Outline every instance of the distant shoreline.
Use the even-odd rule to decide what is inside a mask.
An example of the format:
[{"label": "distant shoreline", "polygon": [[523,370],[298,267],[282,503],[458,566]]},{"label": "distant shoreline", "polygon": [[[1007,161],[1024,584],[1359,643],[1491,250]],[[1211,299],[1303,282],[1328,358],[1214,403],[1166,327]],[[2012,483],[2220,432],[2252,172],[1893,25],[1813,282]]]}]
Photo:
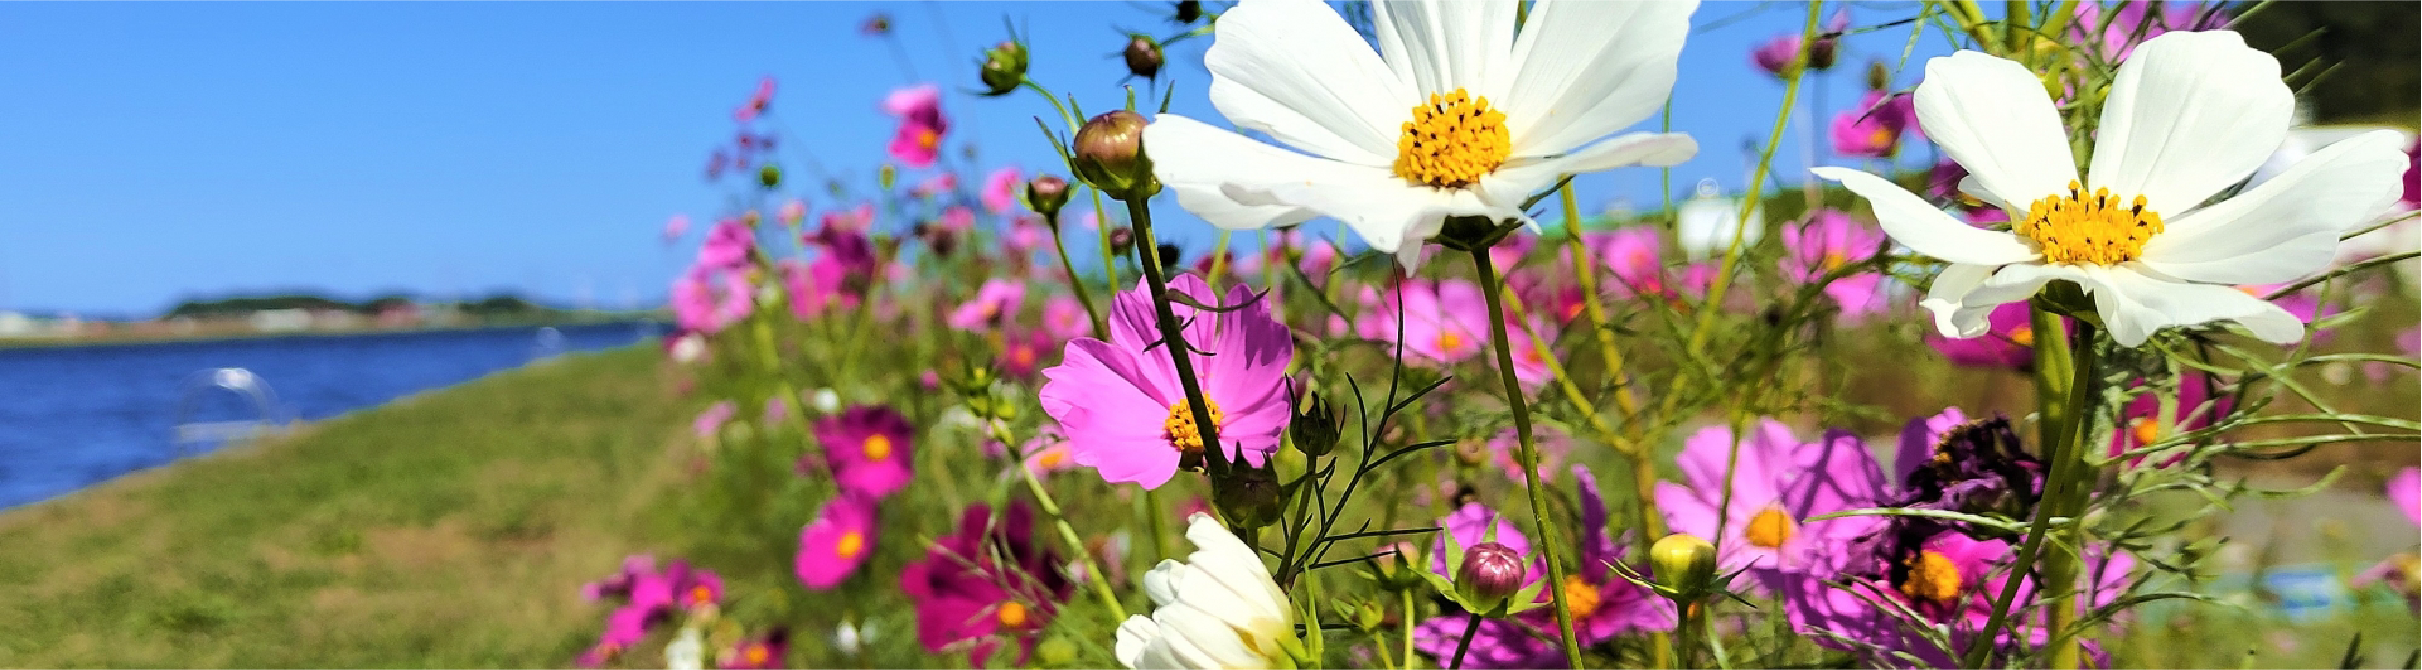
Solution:
[{"label": "distant shoreline", "polygon": [[265,332],[217,332],[180,335],[135,334],[92,337],[59,337],[55,336],[0,338],[0,352],[18,349],[44,349],[78,347],[143,346],[293,338],[317,338],[409,334],[465,333],[482,331],[554,327],[558,328],[620,325],[667,324],[666,320],[635,316],[626,318],[608,318],[592,320],[539,320],[471,325],[398,328],[362,328]]}]

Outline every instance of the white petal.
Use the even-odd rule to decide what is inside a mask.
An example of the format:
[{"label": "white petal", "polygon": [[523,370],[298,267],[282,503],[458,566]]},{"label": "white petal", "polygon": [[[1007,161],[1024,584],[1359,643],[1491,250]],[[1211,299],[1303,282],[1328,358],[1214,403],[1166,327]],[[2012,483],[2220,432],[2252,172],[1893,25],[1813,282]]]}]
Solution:
[{"label": "white petal", "polygon": [[2400,176],[2410,165],[2399,133],[2383,129],[2342,140],[2304,158],[2275,177],[2229,199],[2166,222],[2165,230],[2147,243],[2140,260],[2147,268],[2184,280],[2232,284],[2278,283],[2302,277],[2326,268],[2336,253],[2339,234],[2370,219],[2400,195]]},{"label": "white petal", "polygon": [[1579,174],[1635,165],[1666,167],[1687,161],[1695,155],[1697,145],[1691,136],[1678,133],[1630,133],[1601,141],[1565,156],[1539,159],[1517,159],[1481,180],[1474,188],[1484,202],[1510,209],[1519,207],[1523,200],[1549,187],[1564,175]]},{"label": "white petal", "polygon": [[1963,298],[1993,274],[1995,266],[1954,263],[1948,266],[1936,276],[1920,306],[1933,313],[1938,331],[1946,337],[1969,338],[1983,334],[1989,327],[1985,317],[1991,308],[1966,305]]},{"label": "white petal", "polygon": [[1272,184],[1266,188],[1273,197],[1345,222],[1372,249],[1402,254],[1419,248],[1420,243],[1438,232],[1445,217],[1457,215],[1483,215],[1508,219],[1518,214],[1486,206],[1469,191],[1435,189],[1410,185],[1381,168],[1337,165],[1316,178]]},{"label": "white petal", "polygon": [[2292,343],[2301,339],[2305,328],[2301,320],[2277,306],[2228,286],[2169,282],[2151,277],[2131,267],[2086,267],[2088,290],[2094,294],[2098,313],[2114,340],[2124,346],[2140,346],[2152,333],[2164,327],[2197,325],[2220,320],[2236,321],[2258,338],[2275,343]]},{"label": "white petal", "polygon": [[1245,229],[1297,223],[1313,218],[1315,212],[1277,200],[1254,186],[1274,180],[1303,179],[1336,162],[1294,153],[1181,116],[1164,113],[1145,128],[1145,144],[1152,158],[1155,177],[1177,195],[1180,205],[1213,225],[1230,229]]},{"label": "white petal", "polygon": [[1381,165],[1394,159],[1397,134],[1418,97],[1408,83],[1398,78],[1369,46],[1334,10],[1316,0],[1246,0],[1220,16],[1218,36],[1203,58],[1213,78],[1209,96],[1217,109],[1239,127],[1264,132],[1292,146],[1343,161]]},{"label": "white petal", "polygon": [[1181,658],[1197,667],[1232,668],[1252,668],[1266,666],[1267,660],[1247,646],[1234,628],[1214,615],[1182,603],[1161,608],[1154,613],[1154,619],[1161,624],[1164,633]]},{"label": "white petal", "polygon": [[1899,186],[1874,175],[1847,168],[1824,167],[1811,169],[1816,176],[1841,183],[1850,190],[1867,199],[1881,226],[1891,238],[1919,253],[1959,264],[2001,265],[2034,259],[2039,255],[2011,233],[1975,228],[1953,217]]},{"label": "white petal", "polygon": [[1654,114],[1669,99],[1676,77],[1678,55],[1690,30],[1689,21],[1697,2],[1540,1],[1535,3],[1524,30],[1513,44],[1514,75],[1509,89],[1499,103],[1507,117],[1515,156],[1533,156],[1560,153],[1630,126]]},{"label": "white petal", "polygon": [[2282,144],[2294,106],[2293,96],[2280,77],[2277,59],[2249,46],[2234,32],[2170,32],[2145,42],[2121,65],[2106,101],[2088,175],[2089,188],[2108,188],[2125,199],[2144,194],[2151,209],[2166,214],[2182,213],[2251,174]]},{"label": "white petal", "polygon": [[2029,299],[2051,280],[2067,279],[2084,283],[2084,272],[2076,267],[2063,265],[2014,264],[2000,268],[1951,301],[1938,300],[1932,293],[1923,304],[1934,312],[1939,330],[1946,336],[1966,338],[1982,335],[1989,327],[1988,316],[1993,309],[2000,305]]},{"label": "white petal", "polygon": [[[1487,96],[1500,101],[1508,73],[1512,72],[1511,54],[1517,15],[1516,2],[1374,2],[1370,4],[1381,52],[1389,67],[1413,85],[1416,95],[1441,94],[1463,88],[1475,97]],[[1409,105],[1396,111],[1401,114],[1409,112]]]},{"label": "white petal", "polygon": [[2067,138],[2051,99],[2036,76],[2018,63],[1978,52],[1964,51],[1928,61],[1924,80],[1916,87],[1914,104],[1924,133],[1956,162],[1968,170],[1980,188],[1973,193],[2019,207],[2047,195],[2064,191],[2076,177],[2073,155],[2068,149]]},{"label": "white petal", "polygon": [[1165,652],[1167,646],[1158,644],[1160,636],[1159,626],[1143,615],[1132,615],[1116,630],[1114,652],[1121,664],[1131,668],[1162,668],[1175,666],[1175,660],[1164,653],[1156,657],[1147,656],[1149,652],[1155,649]]},{"label": "white petal", "polygon": [[1165,606],[1180,601],[1180,596],[1176,589],[1176,576],[1189,569],[1185,564],[1165,558],[1145,575],[1143,581],[1147,594],[1154,603]]}]

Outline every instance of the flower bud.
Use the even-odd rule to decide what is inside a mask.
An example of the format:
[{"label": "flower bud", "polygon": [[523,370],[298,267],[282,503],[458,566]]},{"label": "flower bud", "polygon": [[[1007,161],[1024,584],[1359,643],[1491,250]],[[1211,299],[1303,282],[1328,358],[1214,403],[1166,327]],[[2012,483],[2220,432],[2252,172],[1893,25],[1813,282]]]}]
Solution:
[{"label": "flower bud", "polygon": [[1134,34],[1123,50],[1122,55],[1126,65],[1133,76],[1149,79],[1155,78],[1165,61],[1161,46],[1148,36],[1140,34]]},{"label": "flower bud", "polygon": [[895,166],[887,163],[880,167],[878,173],[878,183],[881,189],[890,189],[896,184],[897,178],[897,170]]},{"label": "flower bud", "polygon": [[1655,582],[1672,597],[1693,601],[1707,592],[1717,569],[1717,559],[1714,547],[1706,540],[1690,534],[1672,534],[1660,539],[1651,546],[1650,561],[1655,571]]},{"label": "flower bud", "polygon": [[1141,114],[1127,110],[1115,110],[1097,116],[1085,123],[1076,134],[1074,142],[1074,167],[1078,177],[1116,199],[1126,201],[1149,197],[1159,191],[1160,185],[1153,177],[1151,164],[1144,148],[1144,129],[1148,122]]},{"label": "flower bud", "polygon": [[1819,71],[1828,70],[1835,65],[1838,56],[1840,36],[1849,29],[1849,17],[1846,10],[1835,14],[1823,28],[1825,32],[1809,44],[1806,64],[1808,68]]},{"label": "flower bud", "polygon": [[1520,590],[1525,585],[1526,569],[1521,554],[1498,542],[1482,542],[1467,548],[1455,579],[1458,593],[1468,605],[1483,613],[1495,610],[1508,598]]},{"label": "flower bud", "polygon": [[1114,254],[1124,255],[1134,246],[1134,234],[1131,228],[1124,226],[1120,226],[1111,231],[1109,237],[1111,247]]},{"label": "flower bud", "polygon": [[1458,462],[1467,467],[1478,467],[1484,464],[1487,460],[1488,453],[1487,444],[1479,438],[1466,438],[1455,443],[1452,448],[1454,456]]},{"label": "flower bud", "polygon": [[1865,79],[1867,90],[1872,91],[1889,91],[1891,87],[1892,74],[1888,66],[1880,61],[1872,61],[1866,72]]},{"label": "flower bud", "polygon": [[1025,203],[1031,211],[1043,216],[1047,222],[1056,227],[1059,213],[1070,197],[1068,181],[1058,176],[1045,174],[1037,176],[1030,180],[1025,191]]},{"label": "flower bud", "polygon": [[1029,59],[1027,48],[1016,40],[1006,40],[987,50],[980,71],[979,78],[984,87],[984,94],[990,96],[1001,96],[1014,92],[1025,80]]},{"label": "flower bud", "polygon": [[1289,428],[1294,447],[1307,456],[1315,458],[1327,455],[1334,449],[1340,438],[1341,423],[1337,407],[1329,403],[1318,392],[1307,392],[1306,405],[1292,418]]},{"label": "flower bud", "polygon": [[1426,556],[1420,546],[1410,542],[1399,542],[1385,548],[1372,562],[1379,584],[1383,589],[1396,590],[1415,588],[1421,585],[1424,579],[1421,575],[1425,570]]},{"label": "flower bud", "polygon": [[1175,3],[1173,19],[1181,24],[1192,24],[1201,18],[1201,3],[1197,0],[1181,0]]},{"label": "flower bud", "polygon": [[761,186],[770,190],[780,186],[782,174],[780,169],[772,164],[766,164],[759,169],[758,180]]},{"label": "flower bud", "polygon": [[1164,268],[1168,268],[1177,264],[1181,256],[1181,251],[1177,245],[1165,242],[1157,247],[1159,264]]},{"label": "flower bud", "polygon": [[1238,532],[1249,532],[1278,521],[1284,505],[1284,491],[1272,469],[1243,467],[1240,462],[1237,467],[1228,468],[1224,474],[1212,472],[1213,504]]}]

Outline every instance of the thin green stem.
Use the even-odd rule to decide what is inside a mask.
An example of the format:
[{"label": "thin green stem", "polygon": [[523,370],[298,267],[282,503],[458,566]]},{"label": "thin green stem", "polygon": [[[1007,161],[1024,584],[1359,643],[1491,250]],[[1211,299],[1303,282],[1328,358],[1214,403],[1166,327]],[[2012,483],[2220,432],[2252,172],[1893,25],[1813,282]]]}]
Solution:
[{"label": "thin green stem", "polygon": [[1085,285],[1078,276],[1064,244],[1060,223],[1055,213],[1048,222],[1055,248],[1068,282],[1080,303],[1086,311],[1095,339],[1108,339],[1105,316],[1097,307]]},{"label": "thin green stem", "polygon": [[[1788,130],[1788,124],[1807,68],[1797,68],[1787,80],[1785,93],[1768,140],[1745,191],[1731,240],[1685,347],[1686,357],[1695,359],[1703,350],[1714,329],[1714,321],[1734,276],[1743,250],[1744,234],[1760,201],[1759,196],[1782,138]],[[1805,34],[1817,33],[1823,2],[1811,1],[1807,7]],[[1803,40],[1803,61],[1807,47],[1813,41]],[[1668,398],[1680,398],[1683,394],[1671,394]]]},{"label": "thin green stem", "polygon": [[1401,640],[1400,646],[1403,670],[1411,670],[1415,664],[1414,645],[1414,623],[1415,615],[1413,589],[1399,589],[1401,612],[1400,618]]},{"label": "thin green stem", "polygon": [[[1110,590],[1108,576],[1069,523],[1056,501],[1042,485],[1034,468],[1017,467],[1041,511],[1049,518],[1069,550],[1076,555],[1086,571],[1087,579],[1096,595],[1113,615],[1113,621],[1124,621],[1128,616],[1117,596]],[[995,439],[1001,440],[1003,444],[1018,445],[997,422],[987,419]],[[1019,455],[1020,463],[1025,459]]]},{"label": "thin green stem", "polygon": [[[2071,453],[2079,448],[2071,437],[2072,425],[2086,403],[2081,386],[2091,372],[2075,359],[2060,317],[2038,307],[2031,308],[2030,330],[2035,334],[2035,378],[2040,416],[2038,442],[2050,467],[2025,538],[2005,580],[2003,589],[1994,600],[1986,623],[1962,655],[1962,667],[1985,668],[1995,641],[2010,617],[2017,593],[2042,556],[2046,538],[2051,533],[2051,519],[2060,512],[2056,495],[2078,474],[2075,467],[2082,459]],[[2091,330],[2081,330],[2080,339],[2090,340]]]},{"label": "thin green stem", "polygon": [[1479,613],[1471,613],[1466,628],[1458,642],[1456,649],[1448,666],[1449,670],[1460,670],[1470,644],[1483,618]]},{"label": "thin green stem", "polygon": [[1539,481],[1537,448],[1526,401],[1516,376],[1500,292],[1505,288],[1496,272],[1486,247],[1475,247],[1470,252],[1482,285],[1491,324],[1491,335],[1501,379],[1515,424],[1522,463],[1523,476],[1534,521],[1534,545],[1540,549],[1549,574],[1548,589],[1551,595],[1561,645],[1570,668],[1583,667],[1563,584],[1565,579],[1564,569],[1558,558],[1556,535],[1550,532],[1543,484]]},{"label": "thin green stem", "polygon": [[1135,231],[1137,257],[1150,287],[1163,346],[1169,352],[1205,449],[1221,449],[1217,434],[1220,427],[1214,419],[1191,360],[1192,352],[1190,345],[1186,342],[1169,300],[1166,269],[1162,267],[1152,230],[1147,198],[1138,197],[1126,201],[1130,222]]}]

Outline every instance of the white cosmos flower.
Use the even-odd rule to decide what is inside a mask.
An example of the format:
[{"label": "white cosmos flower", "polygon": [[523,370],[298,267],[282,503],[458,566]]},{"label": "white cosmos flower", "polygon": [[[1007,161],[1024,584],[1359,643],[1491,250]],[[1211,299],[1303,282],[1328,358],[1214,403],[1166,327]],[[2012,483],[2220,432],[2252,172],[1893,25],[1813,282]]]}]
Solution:
[{"label": "white cosmos flower", "polygon": [[1259,131],[1301,154],[1174,114],[1161,114],[1144,132],[1156,177],[1176,194],[1181,205],[1216,226],[1233,229],[1295,224],[1322,215],[1343,221],[1374,249],[1396,252],[1408,268],[1417,262],[1422,241],[1437,233],[1448,215],[1524,219],[1521,202],[1562,176],[1632,165],[1672,166],[1695,155],[1696,143],[1684,134],[1633,133],[1591,143],[1649,117],[1666,103],[1676,76],[1676,63],[1696,2],[1538,0],[1517,35],[1517,2],[1373,2],[1377,52],[1326,4],[1313,0],[1244,0],[1220,16],[1215,41],[1205,55],[1212,104],[1241,130]]},{"label": "white cosmos flower", "polygon": [[695,625],[684,627],[664,649],[668,670],[702,670],[704,661],[704,652],[702,634]]},{"label": "white cosmos flower", "polygon": [[2088,171],[2081,183],[2059,116],[2039,78],[2017,63],[1973,51],[1932,59],[1914,96],[1920,123],[1927,135],[1972,175],[1960,189],[2011,212],[2011,232],[1973,228],[1883,178],[1845,168],[1817,168],[1816,176],[1840,182],[1869,201],[1887,234],[1916,252],[1950,262],[1922,301],[1945,336],[1974,338],[1987,330],[1986,316],[1996,305],[2028,299],[2049,280],[2070,280],[2092,295],[2098,315],[2116,342],[2137,347],[2159,328],[2232,320],[2263,340],[2286,343],[2301,339],[2305,324],[2288,312],[2232,286],[2288,282],[2328,267],[2342,232],[2396,198],[2405,164],[2397,132],[2377,131],[2338,141],[2298,161],[2276,176],[2216,204],[2205,201],[2249,177],[2282,142],[2295,104],[2273,56],[2247,46],[2235,32],[2171,32],[2144,42],[2119,69],[2105,102]]},{"label": "white cosmos flower", "polygon": [[1130,668],[1269,668],[1292,664],[1280,641],[1294,637],[1293,609],[1255,553],[1208,515],[1197,513],[1190,518],[1187,536],[1198,548],[1184,564],[1166,559],[1144,576],[1145,589],[1158,608],[1149,616],[1133,615],[1117,630],[1115,652],[1121,663]]}]

